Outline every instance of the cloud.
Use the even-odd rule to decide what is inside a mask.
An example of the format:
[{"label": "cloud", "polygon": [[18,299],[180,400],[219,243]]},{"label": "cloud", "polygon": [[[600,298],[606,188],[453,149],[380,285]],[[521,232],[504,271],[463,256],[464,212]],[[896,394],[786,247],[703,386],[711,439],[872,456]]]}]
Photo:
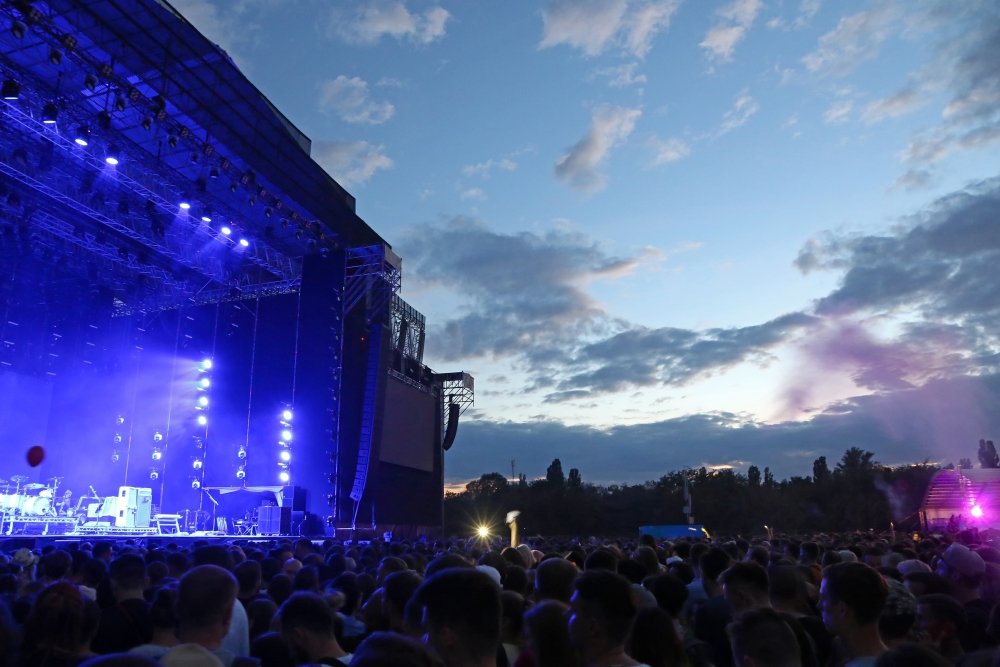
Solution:
[{"label": "cloud", "polygon": [[841,124],[846,122],[850,119],[850,115],[853,108],[853,102],[849,100],[841,100],[836,102],[824,112],[823,117],[824,121],[829,124]]},{"label": "cloud", "polygon": [[874,124],[886,119],[899,117],[914,111],[927,101],[914,87],[907,87],[890,96],[871,102],[862,113],[861,120],[867,124]]},{"label": "cloud", "polygon": [[985,434],[1000,432],[1000,413],[988,407],[1000,403],[1000,377],[990,376],[933,381],[920,388],[852,398],[807,420],[769,424],[747,421],[743,416],[730,413],[697,414],[646,424],[616,426],[608,429],[568,425],[555,421],[514,422],[477,420],[464,422],[449,457],[448,481],[467,481],[489,471],[507,470],[513,457],[528,478],[541,477],[553,458],[560,458],[565,469],[578,468],[585,481],[595,483],[640,483],[653,480],[670,471],[737,461],[770,468],[777,478],[812,475],[811,462],[819,456],[826,456],[832,467],[852,445],[874,452],[878,461],[889,462],[951,461],[974,456],[977,441]]},{"label": "cloud", "polygon": [[366,183],[377,171],[392,168],[393,160],[385,155],[381,146],[374,146],[365,141],[341,142],[313,141],[312,156],[328,173],[344,187],[349,187]]},{"label": "cloud", "polygon": [[599,68],[594,71],[594,75],[608,80],[608,85],[614,88],[623,88],[644,85],[648,81],[646,75],[636,73],[639,63],[637,62],[632,62],[617,66]]},{"label": "cloud", "polygon": [[810,72],[821,75],[842,76],[852,71],[862,63],[875,57],[883,43],[890,37],[900,17],[899,9],[891,2],[881,2],[876,7],[842,18],[833,30],[821,36],[816,49],[805,56],[802,61]]},{"label": "cloud", "polygon": [[341,75],[335,79],[322,81],[319,86],[320,96],[319,107],[322,112],[335,112],[345,121],[349,123],[382,124],[394,116],[395,108],[390,102],[376,102],[370,99],[368,83],[359,77],[348,77]]},{"label": "cloud", "polygon": [[464,176],[480,176],[487,179],[495,170],[511,172],[517,171],[518,164],[510,158],[504,157],[497,159],[489,159],[483,162],[462,166],[462,172]]},{"label": "cloud", "polygon": [[475,187],[464,189],[460,194],[460,198],[463,200],[471,200],[482,201],[486,199],[486,193],[481,188]]},{"label": "cloud", "polygon": [[679,0],[553,0],[543,12],[543,34],[540,49],[564,44],[579,49],[589,56],[596,56],[612,48],[616,48],[636,58],[644,58],[658,33],[668,28],[673,15],[679,7]]},{"label": "cloud", "polygon": [[747,32],[752,25],[763,6],[761,0],[734,0],[729,4],[723,7],[716,12],[721,20],[710,29],[699,45],[707,51],[707,55],[710,60],[726,62],[730,61],[737,45],[743,40]]},{"label": "cloud", "polygon": [[652,162],[653,167],[677,161],[682,159],[690,154],[690,146],[681,138],[674,137],[667,139],[662,139],[654,138],[649,142],[656,153]]},{"label": "cloud", "polygon": [[419,44],[424,45],[440,40],[445,36],[447,22],[451,17],[449,12],[440,6],[431,6],[421,13],[411,12],[402,0],[370,0],[349,8],[337,9],[331,16],[328,27],[330,33],[349,43],[374,44],[386,36]]},{"label": "cloud", "polygon": [[744,89],[738,96],[734,103],[733,107],[724,114],[721,124],[715,136],[721,136],[744,125],[759,110],[759,106],[755,99]]},{"label": "cloud", "polygon": [[591,126],[586,135],[571,148],[569,152],[557,161],[555,167],[555,175],[561,180],[575,188],[588,193],[599,191],[605,187],[606,179],[598,169],[608,156],[612,149],[630,136],[641,113],[641,109],[618,107],[600,107],[593,112]]}]

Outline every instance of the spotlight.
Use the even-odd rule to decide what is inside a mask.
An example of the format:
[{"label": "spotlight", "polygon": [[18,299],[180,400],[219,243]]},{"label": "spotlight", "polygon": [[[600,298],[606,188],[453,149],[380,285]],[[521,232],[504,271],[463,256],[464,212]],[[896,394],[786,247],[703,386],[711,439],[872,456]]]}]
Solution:
[{"label": "spotlight", "polygon": [[116,419],[116,423],[120,425],[124,423],[126,418],[122,417],[124,416],[118,415]]},{"label": "spotlight", "polygon": [[199,458],[195,458],[194,460],[193,458],[192,465],[193,469],[198,470],[202,469],[203,465],[203,461]]},{"label": "spotlight", "polygon": [[56,123],[58,113],[58,109],[54,103],[50,102],[43,105],[42,118],[42,122],[46,124],[52,124]]},{"label": "spotlight", "polygon": [[288,483],[290,480],[290,476],[288,472],[287,471],[283,471],[279,473],[279,480],[283,483]]},{"label": "spotlight", "polygon": [[285,443],[292,441],[293,434],[290,429],[286,429],[282,431],[281,436],[282,441],[287,442]]},{"label": "spotlight", "polygon": [[207,417],[204,415],[199,415],[197,418],[197,423],[201,426],[206,426],[207,424]]},{"label": "spotlight", "polygon": [[477,528],[477,534],[479,537],[484,539],[489,537],[490,531],[488,527],[484,525],[482,525]]},{"label": "spotlight", "polygon": [[220,230],[220,232],[224,235],[228,236],[232,234],[232,229],[228,226],[222,226]]},{"label": "spotlight", "polygon": [[172,135],[168,138],[168,144],[171,149],[176,148],[178,142],[178,138],[176,136]]},{"label": "spotlight", "polygon": [[52,48],[49,53],[49,59],[52,64],[57,66],[61,64],[62,58],[62,53],[58,49]]},{"label": "spotlight", "polygon": [[[204,358],[201,363],[201,370],[204,371],[212,369],[213,365],[213,362],[211,358]],[[182,203],[182,208],[184,207]]]},{"label": "spotlight", "polygon": [[111,456],[111,460],[113,464],[119,462],[120,458],[120,454],[118,451],[114,451]]},{"label": "spotlight", "polygon": [[14,37],[21,40],[24,36],[27,28],[25,24],[19,21],[14,21],[11,27],[11,31]]},{"label": "spotlight", "polygon": [[976,503],[971,509],[970,514],[975,518],[981,518],[984,513],[982,507]]},{"label": "spotlight", "polygon": [[122,437],[120,433],[116,433],[114,437],[114,442],[119,445],[122,441]]},{"label": "spotlight", "polygon": [[199,380],[199,385],[202,389],[206,389],[210,387],[211,383],[210,379],[206,377],[204,377]]},{"label": "spotlight", "polygon": [[84,84],[87,89],[91,91],[95,90],[97,83],[97,78],[92,74],[88,74],[84,80]]},{"label": "spotlight", "polygon": [[154,449],[151,455],[152,460],[157,461],[161,461],[163,456],[162,451],[158,448],[154,448]]},{"label": "spotlight", "polygon": [[85,125],[79,125],[74,138],[75,143],[80,146],[87,146],[89,142],[90,129]]},{"label": "spotlight", "polygon": [[240,480],[244,480],[246,476],[246,472],[244,466],[240,466],[237,470],[236,474],[236,478]]},{"label": "spotlight", "polygon": [[245,248],[249,246],[249,241],[245,238],[241,238],[239,241],[239,245]]},{"label": "spotlight", "polygon": [[210,178],[218,178],[218,177],[220,173],[218,168],[213,166],[210,170],[209,174]]},{"label": "spotlight", "polygon": [[282,419],[289,422],[292,420],[293,414],[291,410],[287,409],[282,412]]},{"label": "spotlight", "polygon": [[180,202],[179,207],[183,210],[188,210],[191,208],[191,204],[185,199]]},{"label": "spotlight", "polygon": [[203,395],[199,397],[198,401],[198,405],[203,408],[207,407],[209,403],[209,399],[207,396]]},{"label": "spotlight", "polygon": [[279,457],[281,461],[285,462],[289,462],[291,458],[291,453],[287,450],[282,450],[280,453]]},{"label": "spotlight", "polygon": [[246,447],[241,445],[238,450],[237,453],[237,457],[242,460],[247,458],[247,451]]},{"label": "spotlight", "polygon": [[146,117],[142,120],[141,124],[144,130],[149,131],[151,127],[153,120],[151,117]]},{"label": "spotlight", "polygon": [[20,90],[20,84],[13,79],[9,78],[4,80],[1,90],[3,99],[8,100],[16,100],[19,98]]},{"label": "spotlight", "polygon": [[206,223],[210,223],[212,222],[212,218],[210,216],[206,215],[202,215],[200,219],[201,219],[201,221]]},{"label": "spotlight", "polygon": [[191,488],[195,490],[197,490],[201,488],[201,484],[200,480],[196,478],[192,480],[191,484]]},{"label": "spotlight", "polygon": [[119,146],[111,145],[104,161],[108,164],[114,166],[119,164],[119,159],[120,151],[118,147]]},{"label": "spotlight", "polygon": [[153,441],[155,442],[159,442],[163,440],[163,436],[161,432],[157,431],[155,431],[153,437]]},{"label": "spotlight", "polygon": [[101,110],[97,115],[97,123],[100,128],[105,131],[110,130],[112,122],[111,116],[107,110]]},{"label": "spotlight", "polygon": [[152,481],[156,481],[159,477],[159,472],[155,469],[154,469],[150,471],[149,478]]},{"label": "spotlight", "polygon": [[126,105],[126,100],[124,96],[119,92],[116,96],[114,105],[116,110],[120,112],[124,112]]}]

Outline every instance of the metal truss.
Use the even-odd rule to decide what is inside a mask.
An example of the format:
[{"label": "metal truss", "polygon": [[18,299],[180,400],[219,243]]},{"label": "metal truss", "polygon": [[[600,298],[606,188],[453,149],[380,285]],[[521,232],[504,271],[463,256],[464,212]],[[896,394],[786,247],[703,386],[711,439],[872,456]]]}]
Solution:
[{"label": "metal truss", "polygon": [[344,293],[343,292],[344,315],[350,313],[365,298],[368,317],[373,320],[380,316],[401,287],[401,275],[399,258],[383,244],[351,248],[347,252]]},{"label": "metal truss", "polygon": [[435,379],[441,384],[444,405],[455,403],[460,406],[460,413],[463,413],[474,404],[474,378],[467,371],[435,374]]},{"label": "metal truss", "polygon": [[422,364],[423,351],[425,336],[425,316],[397,295],[393,295],[391,308],[392,326],[392,345],[401,352],[403,356]]}]

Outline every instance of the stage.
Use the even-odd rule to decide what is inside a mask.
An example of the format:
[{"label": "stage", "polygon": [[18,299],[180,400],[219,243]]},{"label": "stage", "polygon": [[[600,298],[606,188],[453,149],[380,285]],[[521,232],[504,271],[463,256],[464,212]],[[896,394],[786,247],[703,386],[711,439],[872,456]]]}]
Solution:
[{"label": "stage", "polygon": [[[164,530],[155,517],[181,516],[179,533],[314,534],[360,527],[441,528],[444,451],[454,442],[458,416],[473,403],[473,378],[466,373],[437,373],[424,364],[425,317],[401,298],[402,258],[356,212],[355,199],[311,158],[311,140],[279,112],[221,50],[163,2],[144,0],[105,3],[41,0],[3,5],[0,14],[13,29],[0,31],[3,95],[0,101],[0,415],[0,439],[7,455],[0,467],[0,535],[160,538]],[[290,497],[234,503],[226,492],[295,488]],[[140,495],[122,506],[121,489]]]}]

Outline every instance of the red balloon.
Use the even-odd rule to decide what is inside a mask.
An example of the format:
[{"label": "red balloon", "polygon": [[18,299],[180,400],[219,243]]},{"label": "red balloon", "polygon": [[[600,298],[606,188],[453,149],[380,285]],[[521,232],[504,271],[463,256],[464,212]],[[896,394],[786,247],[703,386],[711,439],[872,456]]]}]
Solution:
[{"label": "red balloon", "polygon": [[45,457],[45,451],[43,447],[37,445],[31,447],[27,452],[27,462],[32,467],[36,467],[41,464]]}]

